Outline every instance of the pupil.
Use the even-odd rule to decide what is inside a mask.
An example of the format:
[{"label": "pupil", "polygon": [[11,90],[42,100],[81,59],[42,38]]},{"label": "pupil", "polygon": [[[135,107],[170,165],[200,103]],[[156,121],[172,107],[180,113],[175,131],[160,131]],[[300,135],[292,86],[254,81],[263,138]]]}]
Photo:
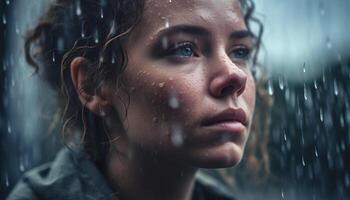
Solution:
[{"label": "pupil", "polygon": [[192,55],[192,51],[191,48],[187,47],[184,48],[183,47],[180,53],[182,56],[191,56]]}]

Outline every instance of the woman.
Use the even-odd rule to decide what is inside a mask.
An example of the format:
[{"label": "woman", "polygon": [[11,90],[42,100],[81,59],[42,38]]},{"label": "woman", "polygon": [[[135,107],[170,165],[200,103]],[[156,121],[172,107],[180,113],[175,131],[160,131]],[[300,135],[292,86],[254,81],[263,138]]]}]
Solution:
[{"label": "woman", "polygon": [[[250,65],[252,51],[259,44],[247,25],[251,12],[247,3],[234,0],[213,1],[209,0],[170,0],[121,0],[77,1],[60,0],[52,4],[46,15],[42,17],[40,23],[29,35],[26,42],[26,58],[49,82],[53,87],[62,86],[66,96],[63,132],[69,148],[61,151],[53,163],[33,170],[26,175],[10,195],[9,199],[171,199],[177,200],[192,199],[234,199],[226,189],[196,179],[195,175],[199,168],[223,168],[237,165],[241,160],[251,127],[255,103],[256,88]],[[80,145],[70,145],[76,142],[81,141]],[[34,56],[32,50],[37,50]]]}]

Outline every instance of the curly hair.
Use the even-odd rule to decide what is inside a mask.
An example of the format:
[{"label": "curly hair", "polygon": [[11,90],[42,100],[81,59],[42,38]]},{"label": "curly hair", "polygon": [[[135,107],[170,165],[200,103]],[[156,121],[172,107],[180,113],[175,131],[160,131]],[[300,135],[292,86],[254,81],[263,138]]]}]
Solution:
[{"label": "curly hair", "polygon": [[[144,7],[144,0],[57,0],[52,3],[35,28],[28,32],[25,42],[25,54],[27,62],[60,94],[60,112],[62,116],[62,133],[64,140],[69,141],[73,138],[80,137],[86,150],[97,163],[103,163],[109,150],[111,138],[104,126],[104,119],[85,109],[85,105],[81,104],[71,79],[69,68],[71,61],[78,56],[84,57],[88,62],[86,71],[87,77],[83,84],[82,91],[93,94],[98,93],[104,82],[113,82],[117,88],[124,87],[119,78],[127,66],[128,58],[127,53],[123,48],[123,43],[127,38],[129,33],[141,19]],[[262,168],[266,172],[268,168],[267,145],[267,128],[264,122],[260,122],[252,128],[254,133],[248,143],[246,166],[259,166],[258,168],[250,167],[254,172]],[[260,30],[254,37],[256,42],[256,52],[253,57],[253,63],[255,67],[263,30],[260,21],[253,16],[254,10],[254,3],[250,0],[240,0],[248,30],[252,22],[258,23]],[[258,107],[268,108],[268,102],[263,87],[258,87],[257,98]],[[266,110],[259,111],[255,113],[266,115]],[[257,121],[265,120],[267,116],[260,116]],[[257,164],[258,160],[261,160],[261,164]],[[259,154],[262,159],[257,159]],[[127,108],[128,102],[124,102]],[[82,135],[76,134],[82,132]]]}]

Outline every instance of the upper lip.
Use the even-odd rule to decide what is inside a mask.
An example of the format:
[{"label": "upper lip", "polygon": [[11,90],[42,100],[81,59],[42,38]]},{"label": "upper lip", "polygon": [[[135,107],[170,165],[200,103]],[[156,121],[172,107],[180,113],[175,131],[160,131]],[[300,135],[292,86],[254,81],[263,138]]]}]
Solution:
[{"label": "upper lip", "polygon": [[243,109],[239,108],[235,109],[236,108],[229,108],[211,117],[204,119],[202,123],[202,126],[208,126],[220,123],[229,122],[239,122],[243,124],[245,126],[247,126],[248,122],[248,118],[246,113],[245,113]]}]

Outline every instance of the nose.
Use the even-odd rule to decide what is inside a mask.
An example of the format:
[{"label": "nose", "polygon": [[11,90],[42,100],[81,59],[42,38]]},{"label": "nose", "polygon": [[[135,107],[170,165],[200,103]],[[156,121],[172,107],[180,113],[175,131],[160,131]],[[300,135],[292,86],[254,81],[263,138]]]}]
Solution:
[{"label": "nose", "polygon": [[213,63],[214,66],[212,68],[214,72],[209,85],[210,94],[215,97],[218,98],[226,96],[230,96],[233,95],[237,97],[241,95],[244,91],[246,86],[247,78],[247,74],[244,70],[234,63],[227,56],[216,59],[218,60]]}]

